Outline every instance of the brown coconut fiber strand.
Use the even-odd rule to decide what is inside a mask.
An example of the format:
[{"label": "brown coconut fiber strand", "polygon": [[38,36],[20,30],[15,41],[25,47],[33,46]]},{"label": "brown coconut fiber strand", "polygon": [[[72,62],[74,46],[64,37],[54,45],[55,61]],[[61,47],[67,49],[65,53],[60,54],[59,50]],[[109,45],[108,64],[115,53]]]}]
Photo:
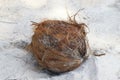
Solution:
[{"label": "brown coconut fiber strand", "polygon": [[85,29],[86,25],[85,23],[79,24],[73,21],[74,22],[69,22],[58,20],[48,20],[38,23],[33,22],[33,25],[36,27],[34,31],[34,35],[32,37],[32,41],[27,47],[27,49],[33,53],[37,60],[40,66],[44,68],[53,72],[57,72],[58,73],[70,71],[79,67],[85,58],[87,53],[87,46],[88,44],[86,38],[86,33]]}]

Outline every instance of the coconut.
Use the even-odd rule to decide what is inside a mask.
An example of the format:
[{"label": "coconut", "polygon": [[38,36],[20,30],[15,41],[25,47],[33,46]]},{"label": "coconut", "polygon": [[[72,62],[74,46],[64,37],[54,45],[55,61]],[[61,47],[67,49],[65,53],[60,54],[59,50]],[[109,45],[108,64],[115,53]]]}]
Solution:
[{"label": "coconut", "polygon": [[80,66],[83,61],[84,60],[87,53],[87,46],[86,33],[85,28],[86,24],[84,23],[79,24],[77,23],[64,21],[58,20],[48,20],[38,23],[34,23],[32,24],[36,27],[34,31],[34,35],[32,37],[32,42],[28,45],[27,49],[33,53],[37,60],[40,66],[50,71],[59,73],[64,72],[70,71],[75,69]]}]

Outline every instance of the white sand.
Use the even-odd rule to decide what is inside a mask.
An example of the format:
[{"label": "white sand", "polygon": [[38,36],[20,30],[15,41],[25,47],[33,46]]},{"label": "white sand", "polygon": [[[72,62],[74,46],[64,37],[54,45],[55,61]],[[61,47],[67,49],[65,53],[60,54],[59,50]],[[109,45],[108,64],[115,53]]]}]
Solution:
[{"label": "white sand", "polygon": [[[113,0],[0,0],[0,80],[120,80],[120,1],[118,0],[117,1]],[[40,70],[40,69],[34,58],[28,53],[24,50],[22,48],[26,43],[30,43],[31,39],[31,37],[33,34],[31,23],[30,21],[34,21],[38,22],[47,19],[52,19],[67,20],[67,16],[66,12],[65,5],[71,15],[75,13],[79,8],[86,8],[82,11],[81,11],[77,17],[78,22],[85,22],[89,25],[90,32],[88,35],[89,42],[92,50],[97,52],[98,54],[105,53],[106,55],[99,57],[93,56],[91,55],[87,61],[78,68],[76,70],[57,76],[51,76],[47,74]],[[87,20],[82,19],[83,17],[87,18]],[[80,18],[78,17],[81,16]]]}]

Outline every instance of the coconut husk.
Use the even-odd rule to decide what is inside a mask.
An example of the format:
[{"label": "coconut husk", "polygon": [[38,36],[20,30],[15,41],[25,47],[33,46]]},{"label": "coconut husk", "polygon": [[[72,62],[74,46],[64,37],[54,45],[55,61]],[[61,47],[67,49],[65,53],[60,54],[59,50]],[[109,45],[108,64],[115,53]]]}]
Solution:
[{"label": "coconut husk", "polygon": [[59,72],[57,73],[63,72],[70,71],[80,66],[83,60],[84,60],[87,53],[86,33],[85,28],[86,24],[83,23],[81,24],[76,23],[57,20],[47,20],[39,23],[35,23],[34,21],[33,25],[35,26],[34,35],[32,37],[32,42],[28,45],[27,49],[33,53],[37,60],[41,67],[42,66],[44,68],[53,72]]}]

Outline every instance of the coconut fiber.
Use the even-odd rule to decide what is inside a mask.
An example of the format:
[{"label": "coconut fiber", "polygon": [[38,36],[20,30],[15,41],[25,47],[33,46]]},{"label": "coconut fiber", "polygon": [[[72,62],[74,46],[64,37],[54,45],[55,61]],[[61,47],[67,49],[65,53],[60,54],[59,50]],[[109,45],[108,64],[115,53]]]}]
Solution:
[{"label": "coconut fiber", "polygon": [[32,36],[32,40],[30,44],[27,46],[28,50],[32,52],[36,58],[40,66],[44,68],[53,72],[57,72],[57,73],[70,71],[80,66],[84,59],[87,53],[87,44],[86,37],[85,26],[87,26],[83,23],[80,24],[57,20],[48,20],[38,23],[34,23],[32,24],[36,27],[34,31],[34,35]]}]

